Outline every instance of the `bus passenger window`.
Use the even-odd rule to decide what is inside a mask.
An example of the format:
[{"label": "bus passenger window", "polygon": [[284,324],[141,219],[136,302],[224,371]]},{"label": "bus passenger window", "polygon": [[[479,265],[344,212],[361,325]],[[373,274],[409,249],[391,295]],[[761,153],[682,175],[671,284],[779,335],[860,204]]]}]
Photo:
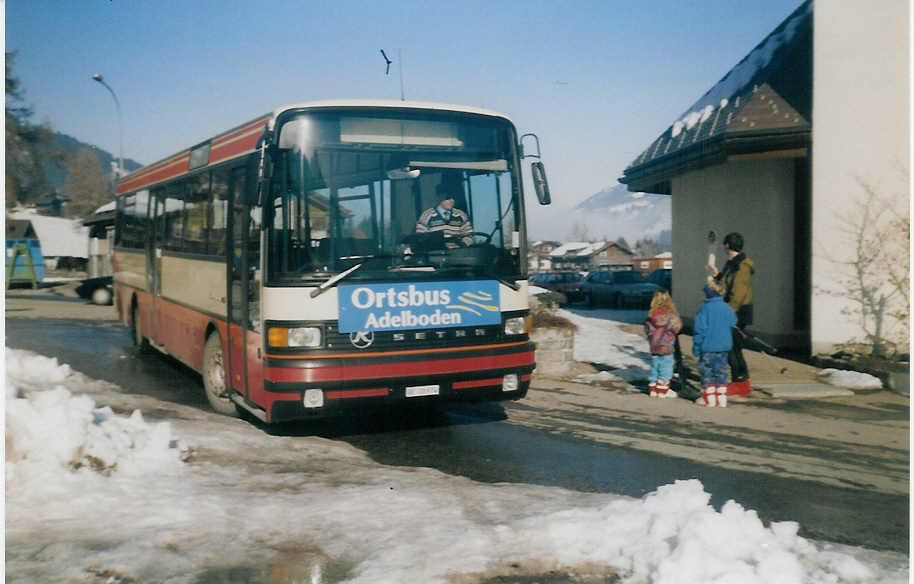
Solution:
[{"label": "bus passenger window", "polygon": [[207,252],[211,255],[221,255],[225,253],[226,234],[228,215],[228,199],[229,195],[228,184],[229,176],[227,170],[222,169],[213,171],[212,176],[212,202],[211,207],[212,215],[208,240]]},{"label": "bus passenger window", "polygon": [[188,183],[188,190],[186,194],[184,234],[184,251],[188,253],[205,254],[207,249],[207,238],[209,214],[210,177],[208,171],[191,178]]},{"label": "bus passenger window", "polygon": [[183,181],[171,184],[167,188],[164,209],[164,247],[169,250],[176,251],[181,251],[183,246],[183,221],[184,199],[185,184]]}]

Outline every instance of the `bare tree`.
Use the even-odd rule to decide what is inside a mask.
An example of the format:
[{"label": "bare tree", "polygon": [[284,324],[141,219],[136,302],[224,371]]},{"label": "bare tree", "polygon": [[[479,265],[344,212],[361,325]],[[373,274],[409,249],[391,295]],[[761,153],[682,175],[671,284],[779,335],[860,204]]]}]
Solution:
[{"label": "bare tree", "polygon": [[67,159],[68,174],[66,188],[71,200],[67,214],[71,216],[88,217],[95,209],[111,200],[109,194],[109,189],[101,169],[101,164],[97,155],[89,149],[81,148]]},{"label": "bare tree", "polygon": [[872,355],[883,356],[892,339],[907,339],[910,313],[909,279],[910,267],[910,219],[908,209],[900,210],[894,197],[881,196],[871,184],[858,178],[863,194],[849,213],[839,216],[843,231],[852,245],[852,252],[847,259],[828,258],[839,267],[837,286],[824,291],[831,295],[852,300],[852,305],[841,312],[855,319],[866,335],[866,342],[872,346]]},{"label": "bare tree", "polygon": [[635,242],[634,250],[635,254],[641,257],[651,257],[667,251],[670,251],[669,246],[665,246],[651,238],[644,238]]}]

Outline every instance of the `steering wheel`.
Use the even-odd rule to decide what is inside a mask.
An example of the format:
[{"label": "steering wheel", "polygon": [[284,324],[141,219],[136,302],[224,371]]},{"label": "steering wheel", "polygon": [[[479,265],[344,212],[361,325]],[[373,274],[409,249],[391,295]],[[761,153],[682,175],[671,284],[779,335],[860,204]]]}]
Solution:
[{"label": "steering wheel", "polygon": [[[492,238],[492,234],[483,232],[478,232],[474,231],[469,234],[470,237],[480,236],[484,238],[483,244],[489,244]],[[475,240],[474,243],[475,245]]]}]

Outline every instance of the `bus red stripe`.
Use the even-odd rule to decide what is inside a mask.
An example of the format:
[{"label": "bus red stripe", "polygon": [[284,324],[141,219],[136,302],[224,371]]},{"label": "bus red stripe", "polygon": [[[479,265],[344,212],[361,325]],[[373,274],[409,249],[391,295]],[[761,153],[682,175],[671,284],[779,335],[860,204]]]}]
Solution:
[{"label": "bus red stripe", "polygon": [[213,147],[224,142],[228,141],[256,128],[262,129],[267,124],[266,118],[262,118],[248,125],[228,134],[214,138],[212,142]]},{"label": "bus red stripe", "polygon": [[534,365],[534,352],[530,351],[516,354],[429,361],[404,362],[370,365],[346,365],[312,368],[265,368],[265,380],[278,383],[316,383],[345,380],[396,378],[413,376],[436,375],[528,366]]},{"label": "bus red stripe", "polygon": [[118,185],[118,194],[122,194],[136,189],[142,186],[165,180],[169,178],[183,174],[187,172],[189,161],[189,155],[186,154],[181,157],[172,160],[167,164],[162,165],[159,169],[151,169],[141,175],[134,177],[123,182]]}]

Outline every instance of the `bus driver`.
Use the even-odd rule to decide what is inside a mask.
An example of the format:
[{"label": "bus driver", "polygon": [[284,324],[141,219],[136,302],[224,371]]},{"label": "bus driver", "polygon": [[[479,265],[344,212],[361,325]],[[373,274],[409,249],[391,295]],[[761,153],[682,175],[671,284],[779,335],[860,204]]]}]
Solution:
[{"label": "bus driver", "polygon": [[442,183],[436,186],[437,205],[424,211],[419,217],[415,229],[416,233],[427,233],[442,232],[445,239],[445,243],[448,248],[453,248],[473,245],[473,229],[469,218],[465,212],[455,207],[455,200],[454,189],[449,185]]}]

